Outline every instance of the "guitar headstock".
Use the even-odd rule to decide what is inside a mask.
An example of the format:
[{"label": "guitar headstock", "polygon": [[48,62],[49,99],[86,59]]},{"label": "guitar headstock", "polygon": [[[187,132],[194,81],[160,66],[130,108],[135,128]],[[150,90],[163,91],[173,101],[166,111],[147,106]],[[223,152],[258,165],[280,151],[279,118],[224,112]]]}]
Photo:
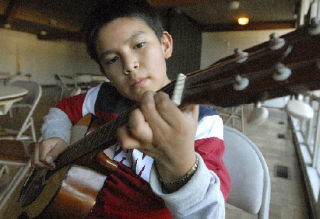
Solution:
[{"label": "guitar headstock", "polygon": [[243,51],[235,50],[235,54],[222,59],[205,69],[187,74],[187,78],[184,93],[182,99],[182,103],[191,103],[212,104],[223,107],[227,107],[267,100],[272,98],[301,93],[311,90],[320,89],[320,23],[314,21],[310,26],[303,27],[280,37],[272,34],[269,41],[250,48]]}]

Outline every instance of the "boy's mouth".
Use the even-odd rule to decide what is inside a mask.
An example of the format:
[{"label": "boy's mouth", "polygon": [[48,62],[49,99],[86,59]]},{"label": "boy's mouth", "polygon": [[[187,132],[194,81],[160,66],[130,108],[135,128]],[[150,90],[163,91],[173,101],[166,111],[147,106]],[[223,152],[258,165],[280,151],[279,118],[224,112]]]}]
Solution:
[{"label": "boy's mouth", "polygon": [[147,81],[147,78],[141,78],[143,79],[138,79],[133,81],[130,86],[131,87],[135,89],[137,89],[143,86],[144,86]]}]

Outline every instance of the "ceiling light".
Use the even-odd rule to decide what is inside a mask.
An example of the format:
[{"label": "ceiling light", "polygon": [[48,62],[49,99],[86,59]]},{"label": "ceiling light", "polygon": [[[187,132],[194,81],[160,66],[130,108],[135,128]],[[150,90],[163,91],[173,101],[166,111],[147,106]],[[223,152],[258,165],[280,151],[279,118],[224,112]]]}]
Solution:
[{"label": "ceiling light", "polygon": [[47,35],[47,31],[42,30],[41,32],[40,30],[40,35],[44,36]]},{"label": "ceiling light", "polygon": [[247,17],[242,17],[238,18],[238,24],[241,25],[247,25],[249,22],[249,18]]},{"label": "ceiling light", "polygon": [[8,23],[7,23],[3,25],[5,27],[3,28],[10,29],[11,27],[12,26]]}]

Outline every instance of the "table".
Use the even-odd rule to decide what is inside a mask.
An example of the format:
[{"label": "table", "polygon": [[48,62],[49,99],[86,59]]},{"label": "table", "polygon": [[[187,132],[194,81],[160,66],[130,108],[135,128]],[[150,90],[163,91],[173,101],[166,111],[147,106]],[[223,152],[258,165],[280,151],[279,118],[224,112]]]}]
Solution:
[{"label": "table", "polygon": [[73,78],[79,83],[85,83],[98,82],[102,83],[100,82],[108,82],[109,80],[104,75],[100,74],[81,73],[76,73],[76,76]]},{"label": "table", "polygon": [[13,103],[20,101],[28,92],[28,90],[24,88],[12,86],[8,86],[0,85],[0,115],[4,115],[7,114]]}]

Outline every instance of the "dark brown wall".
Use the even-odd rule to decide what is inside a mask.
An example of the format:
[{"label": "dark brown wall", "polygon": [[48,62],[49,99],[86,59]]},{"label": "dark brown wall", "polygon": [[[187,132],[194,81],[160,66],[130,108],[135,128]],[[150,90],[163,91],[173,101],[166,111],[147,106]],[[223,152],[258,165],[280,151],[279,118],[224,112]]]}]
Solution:
[{"label": "dark brown wall", "polygon": [[201,33],[198,29],[184,14],[178,13],[173,10],[168,10],[162,14],[164,25],[167,31],[172,35],[173,39],[173,54],[171,58],[167,62],[168,74],[171,79],[175,79],[178,73],[186,73],[200,69],[201,39]]}]

